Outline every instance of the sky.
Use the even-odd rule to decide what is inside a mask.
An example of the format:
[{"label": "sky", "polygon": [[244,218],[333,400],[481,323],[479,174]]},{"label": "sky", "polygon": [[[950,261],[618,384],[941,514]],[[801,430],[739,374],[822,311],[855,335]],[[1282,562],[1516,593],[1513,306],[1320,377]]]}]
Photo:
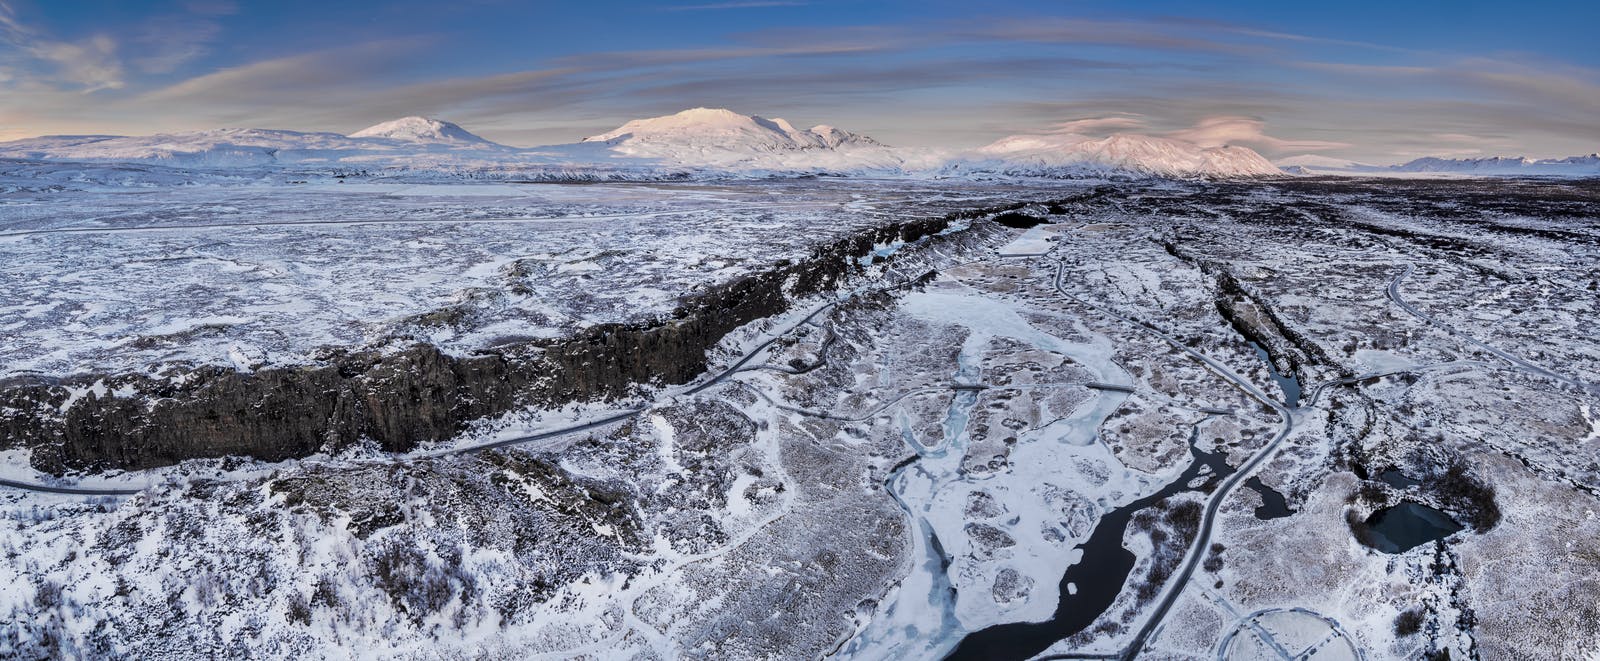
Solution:
[{"label": "sky", "polygon": [[1600,2],[1556,0],[1520,2],[1358,0],[1330,3],[1283,0],[1216,3],[1089,0],[925,0],[431,1],[0,0],[0,141],[49,134],[142,134],[234,127],[350,132],[397,116],[424,115],[453,121],[491,140],[521,146],[570,142],[631,120],[696,107],[722,107],[806,125],[828,123],[896,145],[962,149],[1018,133],[1141,133],[1251,147],[1274,159],[1310,154],[1388,164],[1423,156],[1571,156],[1600,150]]}]

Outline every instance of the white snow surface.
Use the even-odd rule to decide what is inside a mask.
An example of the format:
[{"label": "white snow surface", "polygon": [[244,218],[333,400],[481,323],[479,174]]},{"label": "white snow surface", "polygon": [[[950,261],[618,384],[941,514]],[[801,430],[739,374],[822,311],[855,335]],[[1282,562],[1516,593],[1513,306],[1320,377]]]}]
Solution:
[{"label": "white snow surface", "polygon": [[1123,133],[1103,138],[1072,134],[1019,135],[1007,137],[956,158],[946,169],[952,171],[989,172],[1014,176],[1080,176],[1084,174],[1128,173],[1166,177],[1232,177],[1277,176],[1284,173],[1255,151],[1239,146],[1204,147],[1178,139]]},{"label": "white snow surface", "polygon": [[585,138],[581,143],[602,143],[619,156],[657,159],[684,165],[719,167],[741,167],[774,170],[900,170],[903,161],[894,150],[867,137],[825,125],[806,130],[798,129],[785,120],[743,115],[726,109],[693,108],[672,115],[631,121],[612,131]]},{"label": "white snow surface", "polygon": [[6,192],[7,170],[0,174],[0,301],[0,375],[121,371],[176,360],[246,369],[307,363],[321,346],[388,346],[395,337],[427,342],[460,353],[518,338],[563,336],[597,323],[641,321],[670,313],[684,294],[750,273],[780,259],[802,259],[811,247],[891,218],[938,216],[960,206],[1001,199],[1005,190],[980,190],[960,182],[835,180],[822,187],[805,180],[775,180],[737,188],[701,183],[635,185],[322,183],[219,185],[204,177],[188,181],[153,177],[167,185],[96,186],[84,191],[77,182],[58,183],[51,164],[17,170],[45,190]]},{"label": "white snow surface", "polygon": [[453,123],[440,120],[415,116],[411,116],[378,124],[350,134],[350,138],[382,138],[426,142],[452,142],[493,144]]},{"label": "white snow surface", "polygon": [[517,150],[480,139],[473,140],[454,136],[477,137],[441,122],[437,138],[428,138],[426,127],[404,123],[410,118],[376,126],[348,137],[334,133],[235,128],[143,136],[50,136],[0,143],[0,158],[82,162],[147,163],[177,167],[231,168],[307,164],[325,165],[346,164],[389,165],[403,163],[415,165],[501,161],[515,157]]}]

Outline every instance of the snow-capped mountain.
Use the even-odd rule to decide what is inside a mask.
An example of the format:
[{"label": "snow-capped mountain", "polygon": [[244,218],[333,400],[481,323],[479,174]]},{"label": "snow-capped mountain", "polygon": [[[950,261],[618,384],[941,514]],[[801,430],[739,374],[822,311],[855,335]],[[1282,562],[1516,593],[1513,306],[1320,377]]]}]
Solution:
[{"label": "snow-capped mountain", "polygon": [[1544,175],[1589,176],[1600,175],[1600,153],[1583,156],[1576,156],[1559,159],[1531,159],[1524,157],[1498,157],[1463,159],[1447,159],[1432,157],[1418,159],[1390,168],[1395,171],[1414,173],[1454,173],[1478,175]]},{"label": "snow-capped mountain", "polygon": [[143,136],[50,136],[0,143],[0,158],[97,162],[139,162],[182,167],[235,167],[345,163],[382,164],[407,161],[421,165],[498,159],[512,149],[483,139],[449,123],[419,118],[407,118],[381,124],[348,136],[334,133],[235,128]]},{"label": "snow-capped mountain", "polygon": [[1588,177],[1600,175],[1600,153],[1559,159],[1531,159],[1524,157],[1496,157],[1457,159],[1433,157],[1419,158],[1403,164],[1382,166],[1317,155],[1303,155],[1280,159],[1274,163],[1288,171],[1299,174],[1381,176],[1427,176],[1431,175],[1490,176],[1561,176]]},{"label": "snow-capped mountain", "polygon": [[822,124],[809,130],[798,129],[785,120],[743,115],[726,109],[694,108],[671,115],[630,121],[615,130],[586,138],[582,142],[604,142],[614,145],[624,153],[635,154],[664,152],[676,155],[686,150],[721,150],[763,152],[815,149],[832,149],[851,146],[883,147],[872,139]]},{"label": "snow-capped mountain", "polygon": [[807,130],[798,129],[784,119],[744,115],[725,109],[694,108],[671,115],[630,121],[614,130],[583,139],[578,145],[603,146],[615,157],[652,159],[665,164],[698,167],[737,167],[766,170],[828,171],[897,170],[903,162],[894,150],[868,137],[824,125]]},{"label": "snow-capped mountain", "polygon": [[1128,174],[1169,177],[1241,177],[1282,175],[1282,171],[1255,151],[1240,146],[1204,147],[1178,139],[1124,133],[1101,138],[1072,134],[1020,135],[1007,137],[960,156],[945,168],[951,172],[991,173],[1012,176],[1037,176],[1058,177]]},{"label": "snow-capped mountain", "polygon": [[411,116],[377,124],[349,135],[350,138],[375,138],[422,142],[464,143],[488,145],[495,144],[462,128],[458,125],[450,122],[417,116]]},{"label": "snow-capped mountain", "polygon": [[231,167],[266,165],[294,160],[298,156],[350,149],[349,138],[335,133],[315,133],[254,129],[218,129],[214,130],[145,136],[48,136],[0,144],[0,156],[11,158],[100,162],[149,162],[165,165],[192,167]]}]

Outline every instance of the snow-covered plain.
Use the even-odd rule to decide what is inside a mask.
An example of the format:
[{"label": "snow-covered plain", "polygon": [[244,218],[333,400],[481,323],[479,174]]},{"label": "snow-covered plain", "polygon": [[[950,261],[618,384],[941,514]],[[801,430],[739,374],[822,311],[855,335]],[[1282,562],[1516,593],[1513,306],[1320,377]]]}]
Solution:
[{"label": "snow-covered plain", "polygon": [[241,363],[240,367],[306,364],[321,346],[381,346],[397,338],[427,341],[452,352],[470,351],[515,338],[559,336],[597,323],[642,321],[668,314],[683,295],[806,254],[810,248],[891,219],[926,217],[1005,195],[997,188],[931,187],[915,181],[843,183],[825,187],[779,181],[739,187],[667,184],[631,185],[329,183],[162,186],[12,193],[0,200],[0,290],[0,377],[25,373],[49,375],[131,370],[162,362]]},{"label": "snow-covered plain", "polygon": [[[295,364],[319,343],[364,343],[403,333],[460,351],[516,334],[563,334],[591,323],[667,314],[677,296],[803,255],[809,246],[882,223],[1037,199],[1018,211],[1052,222],[1024,231],[977,219],[925,240],[874,245],[851,279],[782,315],[742,326],[710,353],[711,378],[691,386],[641,389],[634,399],[512,413],[409,456],[364,449],[275,465],[209,460],[167,469],[133,497],[103,499],[1,490],[0,655],[90,657],[936,658],[988,626],[1044,621],[1092,600],[1086,586],[1059,584],[1111,512],[1168,487],[1206,451],[1239,468],[1259,458],[1259,489],[1198,475],[1188,489],[1143,508],[1118,536],[1133,565],[1091,624],[1039,643],[1030,653],[1141,654],[1174,659],[1238,659],[1282,651],[1314,658],[1583,658],[1596,654],[1600,442],[1595,247],[1600,244],[1600,193],[1592,182],[1163,182],[831,180],[567,185],[312,178],[290,185],[290,173],[178,175],[156,167],[8,164],[1,169],[5,290],[27,292],[0,320],[15,332],[0,360],[47,374],[175,360]],[[1403,501],[1434,506],[1465,529],[1394,555],[1360,542],[1368,515]],[[457,449],[628,411],[607,425],[498,450],[455,455]],[[448,135],[447,127],[411,124],[385,130]],[[1269,493],[1283,496],[1286,513],[1265,512]],[[442,324],[416,315],[455,309]]]}]

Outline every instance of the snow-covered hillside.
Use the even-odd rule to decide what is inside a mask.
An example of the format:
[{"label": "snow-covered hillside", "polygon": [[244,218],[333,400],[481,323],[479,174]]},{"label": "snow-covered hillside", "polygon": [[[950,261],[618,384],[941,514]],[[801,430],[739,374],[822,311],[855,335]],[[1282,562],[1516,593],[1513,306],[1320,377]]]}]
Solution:
[{"label": "snow-covered hillside", "polygon": [[1241,177],[1282,175],[1281,171],[1254,150],[1239,146],[1205,147],[1177,139],[1122,133],[1103,138],[1071,134],[1021,135],[1008,137],[962,155],[945,167],[951,173],[988,173],[1012,176],[1071,177],[1088,175],[1129,174],[1171,177]]},{"label": "snow-covered hillside", "polygon": [[488,145],[495,144],[474,134],[451,122],[417,116],[411,116],[378,124],[350,134],[350,138],[380,138],[420,142],[466,143]]},{"label": "snow-covered hillside", "polygon": [[1419,158],[1403,164],[1383,166],[1318,155],[1300,155],[1275,161],[1276,165],[1296,174],[1411,177],[1418,176],[1553,176],[1586,177],[1600,176],[1600,153],[1559,159],[1532,159],[1524,157],[1493,157],[1462,159],[1431,157]]},{"label": "snow-covered hillside", "polygon": [[725,109],[694,108],[671,115],[631,121],[612,131],[585,138],[579,145],[604,145],[614,156],[651,159],[677,165],[722,168],[749,168],[762,170],[889,171],[901,169],[903,161],[896,151],[870,138],[830,126],[820,125],[808,130],[798,129],[785,120],[744,115]]},{"label": "snow-covered hillside", "polygon": [[1531,159],[1524,157],[1499,157],[1464,159],[1421,158],[1393,167],[1394,171],[1416,173],[1456,173],[1478,175],[1545,175],[1590,176],[1600,175],[1600,153],[1583,156],[1576,156],[1560,159]]},{"label": "snow-covered hillside", "polygon": [[503,160],[519,151],[483,139],[447,122],[410,117],[377,125],[348,136],[333,133],[234,128],[144,136],[50,136],[0,143],[0,158],[94,162],[150,163],[180,167],[234,167],[344,163],[386,165],[403,163],[429,165]]}]

